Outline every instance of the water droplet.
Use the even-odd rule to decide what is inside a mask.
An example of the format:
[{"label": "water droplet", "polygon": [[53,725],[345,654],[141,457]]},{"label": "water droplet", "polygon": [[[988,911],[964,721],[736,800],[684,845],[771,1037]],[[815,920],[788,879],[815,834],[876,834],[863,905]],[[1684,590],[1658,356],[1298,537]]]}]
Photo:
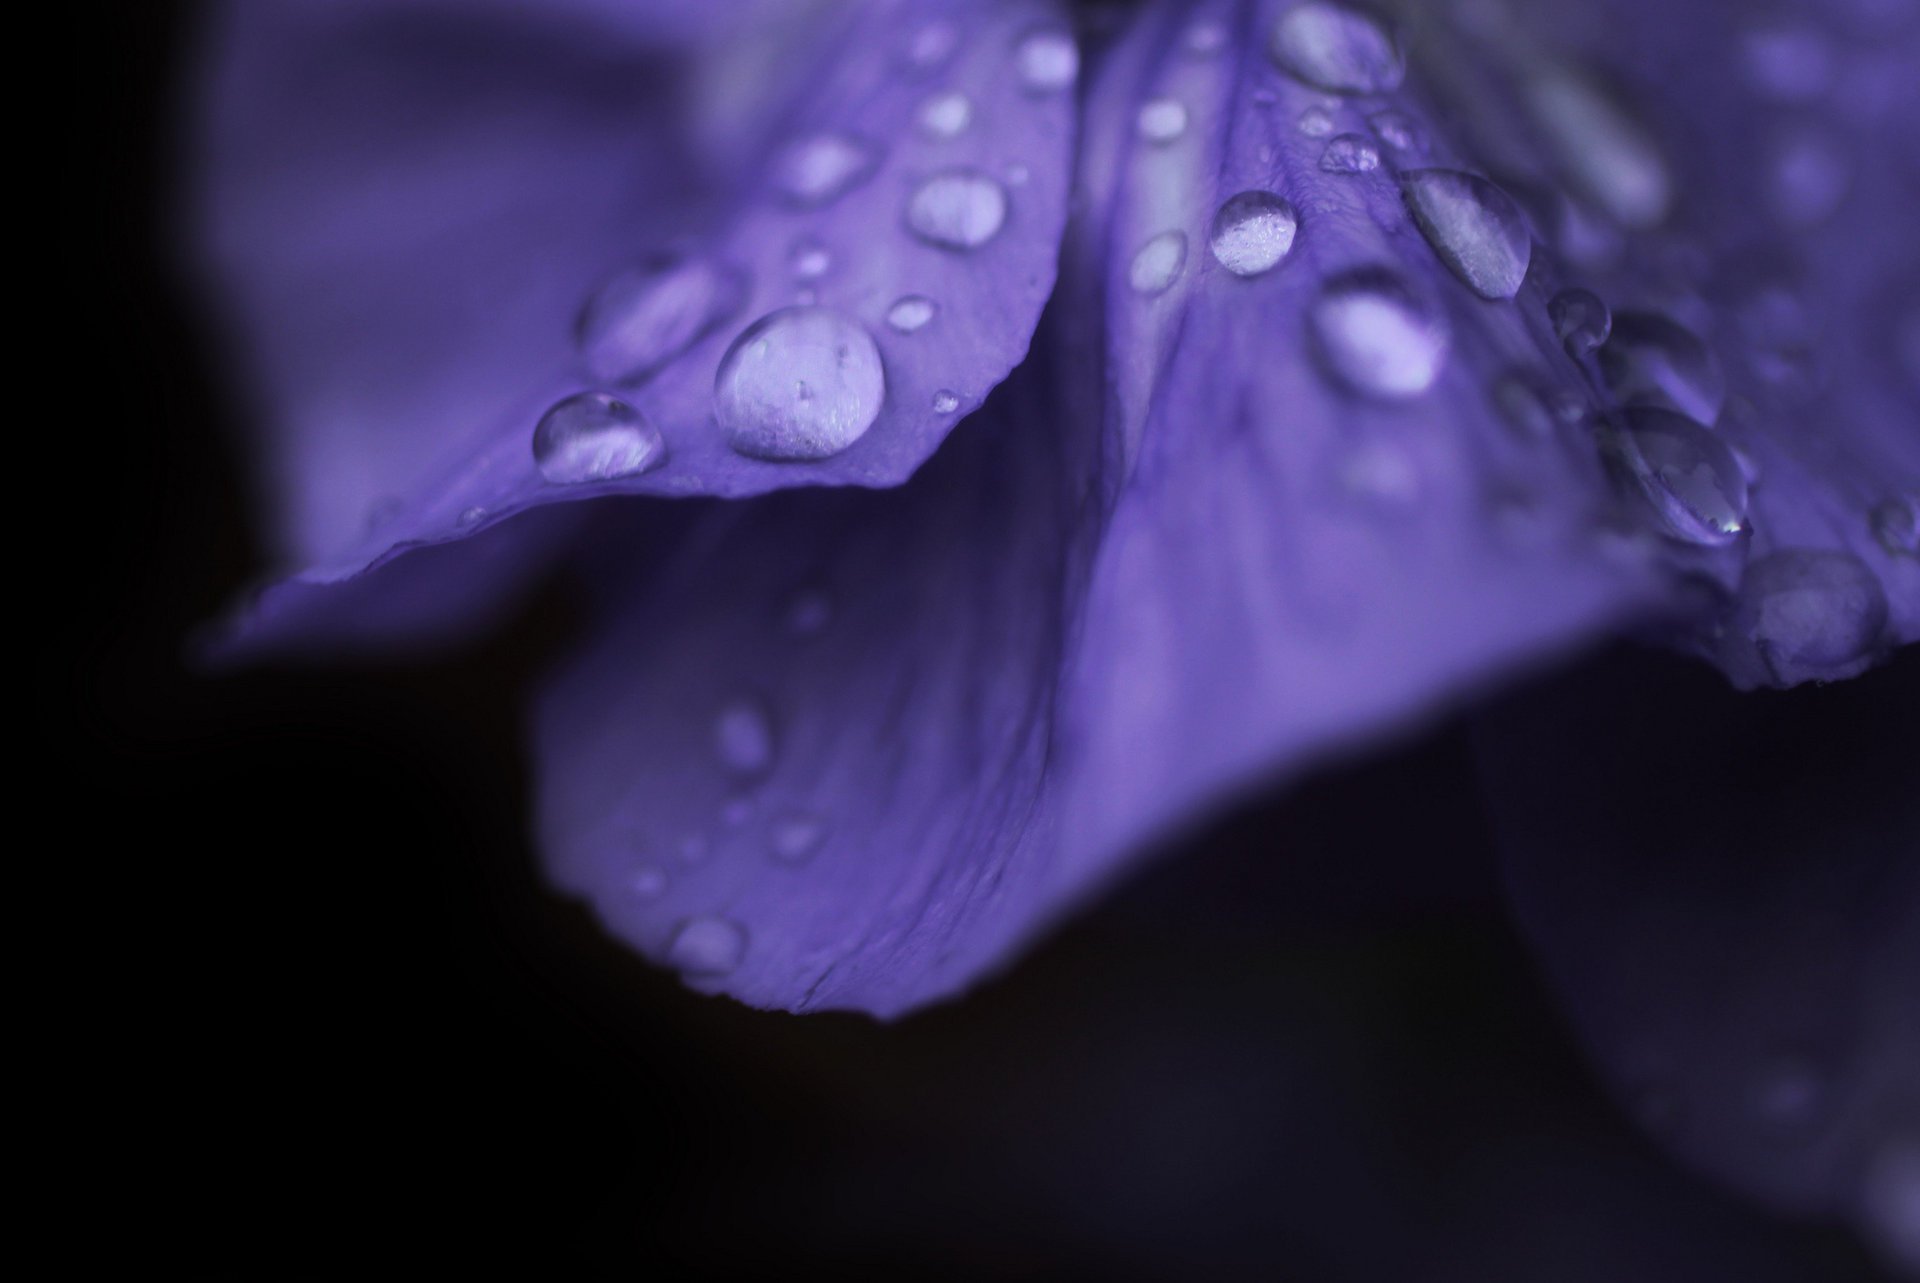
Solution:
[{"label": "water droplet", "polygon": [[1619,476],[1639,495],[1669,536],[1701,546],[1723,546],[1736,540],[1746,529],[1748,490],[1745,476],[1724,443],[1696,422],[1664,408],[1644,407],[1626,411],[1623,428],[1607,437],[1608,455]]},{"label": "water droplet", "polygon": [[817,853],[825,839],[828,829],[826,822],[818,816],[807,812],[791,812],[776,819],[770,827],[770,850],[776,860],[788,864],[799,864],[808,861]]},{"label": "water droplet", "polygon": [[1343,6],[1325,3],[1305,3],[1290,9],[1275,25],[1269,43],[1269,55],[1282,70],[1317,89],[1344,94],[1386,93],[1398,87],[1404,76],[1404,60],[1390,37],[1371,19]]},{"label": "water droplet", "polygon": [[831,256],[824,246],[812,239],[802,239],[792,246],[789,257],[790,266],[794,276],[799,280],[808,281],[815,280],[825,275],[831,267]]},{"label": "water droplet", "polygon": [[747,280],[740,271],[697,257],[668,255],[614,274],[599,288],[582,310],[574,331],[578,348],[595,378],[608,382],[635,382],[649,377],[737,314],[747,295]]},{"label": "water droplet", "polygon": [[1027,34],[1016,48],[1015,56],[1019,77],[1030,93],[1049,93],[1061,91],[1072,85],[1077,77],[1079,68],[1079,51],[1073,38],[1063,31],[1044,29]]},{"label": "water droplet", "polygon": [[1859,1190],[1859,1215],[1870,1238],[1898,1269],[1920,1272],[1920,1144],[1897,1136],[1882,1141],[1865,1167]]},{"label": "water droplet", "polygon": [[746,931],[740,925],[723,917],[708,915],[689,919],[681,925],[668,948],[666,962],[686,975],[697,977],[720,977],[728,974],[737,968],[744,957],[747,945]]},{"label": "water droplet", "polygon": [[1166,144],[1176,140],[1185,133],[1188,123],[1188,112],[1184,104],[1169,98],[1154,98],[1142,105],[1137,116],[1137,129],[1142,138],[1151,143]]},{"label": "water droplet", "polygon": [[771,769],[775,753],[775,737],[771,716],[760,701],[751,697],[739,697],[724,705],[716,717],[713,729],[715,751],[723,767],[732,774],[742,777],[756,777]]},{"label": "water droplet", "polygon": [[1326,172],[1351,175],[1373,172],[1380,164],[1380,154],[1372,142],[1359,134],[1345,133],[1330,139],[1322,154],[1320,166]]},{"label": "water droplet", "polygon": [[1310,312],[1310,325],[1319,353],[1333,375],[1353,390],[1384,399],[1403,399],[1418,396],[1432,386],[1444,365],[1451,335],[1440,315],[1419,300],[1405,280],[1384,267],[1363,267],[1338,275],[1325,283]]},{"label": "water droplet", "polygon": [[1612,394],[1624,405],[1647,404],[1665,406],[1701,423],[1710,424],[1718,419],[1725,402],[1725,379],[1718,362],[1706,344],[1690,330],[1661,313],[1624,311],[1615,315],[1609,340],[1599,349],[1600,368]]},{"label": "water droplet", "polygon": [[831,203],[868,179],[877,168],[880,160],[880,150],[871,143],[844,133],[826,132],[809,136],[788,146],[775,161],[775,184],[790,201],[801,206],[816,207]]},{"label": "water droplet", "polygon": [[815,589],[798,592],[788,604],[784,616],[784,628],[792,635],[801,637],[816,636],[825,630],[831,622],[833,614],[832,601],[825,592]]},{"label": "water droplet", "polygon": [[1920,556],[1920,499],[1894,497],[1882,501],[1873,507],[1869,515],[1869,525],[1875,539],[1888,552],[1897,555]]},{"label": "water droplet", "polygon": [[937,414],[951,414],[959,408],[961,401],[959,396],[951,390],[943,389],[936,391],[932,399],[932,407]]},{"label": "water droplet", "polygon": [[1255,277],[1274,268],[1288,256],[1297,233],[1298,219],[1291,205],[1276,194],[1261,190],[1247,190],[1224,201],[1212,223],[1208,245],[1214,257],[1225,269],[1241,277]]},{"label": "water droplet", "polygon": [[476,505],[465,508],[456,517],[457,526],[464,529],[473,527],[484,521],[489,514],[485,507]]},{"label": "water droplet", "polygon": [[997,179],[971,169],[949,169],[930,176],[915,189],[906,208],[906,222],[911,231],[925,242],[944,249],[965,251],[975,249],[994,239],[1005,223],[1008,205],[1006,192]]},{"label": "water droplet", "polygon": [[918,295],[908,295],[899,299],[889,308],[886,318],[890,327],[903,334],[914,333],[932,321],[937,313],[937,305],[932,299]]},{"label": "water droplet", "polygon": [[1327,107],[1315,105],[1304,110],[1298,120],[1298,127],[1301,133],[1310,137],[1325,137],[1333,132],[1336,126],[1334,115]]},{"label": "water droplet", "polygon": [[1368,117],[1368,123],[1378,138],[1396,151],[1411,151],[1422,148],[1424,142],[1424,133],[1416,122],[1402,111],[1388,109],[1373,114]]},{"label": "water droplet", "polygon": [[1838,680],[1858,675],[1870,665],[1883,640],[1889,609],[1883,586],[1870,569],[1853,554],[1834,550],[1786,549],[1749,563],[1743,575],[1737,599],[1722,624],[1717,645],[1722,661],[1735,676],[1785,687],[1809,680]]},{"label": "water droplet", "polygon": [[1403,190],[1415,220],[1434,251],[1461,280],[1485,300],[1512,299],[1524,281],[1531,254],[1531,239],[1522,211],[1504,191],[1484,178],[1449,169],[1419,169],[1402,175]]},{"label": "water droplet", "polygon": [[563,399],[543,414],[531,439],[534,459],[541,476],[551,484],[570,484],[611,481],[639,475],[663,463],[667,449],[660,433],[638,410],[609,394],[588,391]]},{"label": "water droplet", "polygon": [[1612,317],[1604,301],[1591,291],[1578,287],[1571,287],[1558,292],[1548,304],[1549,317],[1568,355],[1577,360],[1583,359],[1607,341],[1612,329]]},{"label": "water droplet", "polygon": [[669,878],[663,870],[653,866],[643,866],[630,874],[625,883],[625,891],[633,899],[644,903],[659,900],[666,892],[669,885]]},{"label": "water droplet", "polygon": [[908,65],[919,72],[926,73],[936,70],[951,58],[958,44],[959,34],[953,23],[938,21],[919,28],[908,41],[905,54]]},{"label": "water droplet", "polygon": [[1184,48],[1191,55],[1204,57],[1216,53],[1225,46],[1228,36],[1225,25],[1217,21],[1203,20],[1195,23],[1187,29],[1183,41]]},{"label": "water droplet", "polygon": [[1551,70],[1526,83],[1527,96],[1536,122],[1552,147],[1569,182],[1591,203],[1620,225],[1641,231],[1653,227],[1665,220],[1672,201],[1672,181],[1661,153],[1647,132],[1605,91],[1588,79],[1565,70]]},{"label": "water droplet", "polygon": [[932,96],[921,105],[918,115],[919,124],[926,133],[936,138],[945,139],[955,138],[966,131],[972,121],[972,104],[965,94],[955,91],[946,91]]},{"label": "water droplet", "polygon": [[1819,29],[1799,23],[1773,21],[1748,29],[1741,38],[1741,59],[1748,83],[1762,95],[1776,102],[1800,104],[1814,102],[1826,94],[1835,80],[1836,57],[1833,45]]},{"label": "water droplet", "polygon": [[1154,296],[1164,292],[1177,280],[1184,265],[1187,251],[1187,238],[1181,231],[1165,231],[1151,238],[1136,253],[1129,268],[1129,282],[1134,292],[1147,296]]},{"label": "water droplet", "polygon": [[837,454],[857,442],[876,421],[885,399],[885,376],[879,352],[867,331],[845,314],[820,306],[781,309],[754,323],[736,338],[719,364],[714,391],[715,417],[735,450],[751,457],[772,460],[818,460]]}]

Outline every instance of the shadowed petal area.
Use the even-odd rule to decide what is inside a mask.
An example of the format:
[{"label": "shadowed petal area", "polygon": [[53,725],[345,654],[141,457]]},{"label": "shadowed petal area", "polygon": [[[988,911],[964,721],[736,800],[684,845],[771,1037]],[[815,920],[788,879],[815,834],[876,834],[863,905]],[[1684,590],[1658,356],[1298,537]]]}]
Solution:
[{"label": "shadowed petal area", "polygon": [[231,5],[214,25],[201,202],[223,319],[234,327],[271,440],[264,467],[285,556],[313,586],[344,580],[404,549],[465,538],[537,505],[612,492],[743,495],[800,484],[897,485],[1022,356],[1053,280],[1073,135],[1071,80],[1037,90],[1018,55],[1023,37],[1058,18],[1045,0],[726,8],[727,41],[694,24],[647,22],[652,6],[505,4]]}]

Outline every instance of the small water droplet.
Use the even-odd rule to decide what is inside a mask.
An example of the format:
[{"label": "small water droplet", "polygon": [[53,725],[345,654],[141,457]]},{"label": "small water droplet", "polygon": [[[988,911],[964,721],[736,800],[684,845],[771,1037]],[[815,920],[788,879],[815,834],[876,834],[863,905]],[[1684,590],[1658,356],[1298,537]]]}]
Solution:
[{"label": "small water droplet", "polygon": [[745,955],[748,939],[744,928],[728,919],[713,914],[691,918],[682,924],[668,947],[666,962],[689,977],[721,977],[737,969]]},{"label": "small water droplet", "polygon": [[1389,109],[1374,113],[1368,117],[1368,124],[1378,138],[1396,151],[1406,152],[1421,149],[1424,144],[1424,132],[1412,118],[1401,111]]},{"label": "small water droplet", "polygon": [[773,821],[769,831],[770,849],[775,859],[787,865],[806,863],[817,853],[824,841],[828,830],[826,822],[818,816],[808,812],[789,812]]},{"label": "small water droplet", "polygon": [[932,72],[945,65],[957,48],[959,32],[951,22],[936,21],[919,28],[910,39],[905,50],[906,61],[910,67],[922,73]]},{"label": "small water droplet", "polygon": [[1614,316],[1610,336],[1598,353],[1601,370],[1610,391],[1624,405],[1648,404],[1665,406],[1701,423],[1710,424],[1717,420],[1725,403],[1726,386],[1723,373],[1713,353],[1697,335],[1662,313],[1623,310]]},{"label": "small water droplet", "polygon": [[1591,291],[1580,287],[1571,287],[1558,292],[1548,304],[1549,317],[1568,355],[1577,360],[1583,359],[1607,341],[1612,329],[1612,316],[1604,301]]},{"label": "small water droplet", "polygon": [[1638,230],[1653,228],[1666,219],[1672,200],[1672,180],[1659,149],[1645,129],[1597,83],[1572,72],[1558,68],[1535,76],[1526,85],[1527,98],[1536,122],[1552,148],[1568,180],[1584,198],[1622,226]]},{"label": "small water droplet", "polygon": [[1318,89],[1340,94],[1371,94],[1388,92],[1398,87],[1404,77],[1405,63],[1393,41],[1374,20],[1344,6],[1327,3],[1307,3],[1294,6],[1275,23],[1268,46],[1270,57],[1283,71]]},{"label": "small water droplet", "polygon": [[1343,273],[1326,281],[1312,307],[1309,320],[1319,355],[1336,378],[1355,391],[1387,400],[1416,397],[1431,387],[1444,365],[1451,335],[1439,314],[1420,300],[1404,279],[1384,267],[1364,267]]},{"label": "small water droplet", "polygon": [[1489,300],[1510,299],[1518,292],[1530,263],[1531,239],[1522,211],[1506,193],[1485,178],[1449,169],[1419,169],[1402,174],[1403,191],[1418,226],[1437,255],[1473,292]]},{"label": "small water droplet", "polygon": [[1314,105],[1303,111],[1298,120],[1298,127],[1301,133],[1310,137],[1326,137],[1334,131],[1336,124],[1333,113],[1326,106]]},{"label": "small water droplet", "polygon": [[1150,143],[1165,144],[1175,141],[1185,133],[1188,123],[1188,111],[1184,104],[1169,98],[1154,98],[1142,105],[1137,116],[1137,129],[1141,137]]},{"label": "small water droplet", "polygon": [[832,601],[825,592],[815,589],[808,589],[795,594],[787,606],[784,616],[784,626],[787,632],[798,637],[817,636],[831,624],[833,613]]},{"label": "small water droplet", "polygon": [[1623,428],[1607,436],[1608,456],[1620,478],[1638,494],[1669,536],[1701,546],[1720,546],[1734,542],[1746,529],[1748,494],[1746,478],[1724,443],[1697,423],[1672,411],[1651,406],[1626,410]]},{"label": "small water droplet", "polygon": [[918,331],[932,321],[937,313],[937,305],[932,299],[919,295],[908,295],[899,299],[889,308],[886,318],[889,326],[899,333],[908,334]]},{"label": "small water droplet", "polygon": [[1372,142],[1359,134],[1345,133],[1336,136],[1329,141],[1322,154],[1320,166],[1325,172],[1352,175],[1374,172],[1380,164],[1380,154]]},{"label": "small water droplet", "polygon": [[873,144],[845,133],[823,132],[799,140],[784,149],[775,162],[775,185],[792,203],[807,207],[817,207],[830,204],[868,179],[879,166],[880,150]]},{"label": "small water droplet", "polygon": [[1259,276],[1281,263],[1291,251],[1299,224],[1292,205],[1274,193],[1257,189],[1240,192],[1222,204],[1212,223],[1208,245],[1215,259],[1230,272],[1242,277]]},{"label": "small water droplet", "polygon": [[1043,29],[1027,34],[1018,44],[1015,55],[1019,77],[1029,93],[1054,93],[1070,87],[1077,78],[1079,67],[1078,47],[1072,37],[1063,31]]},{"label": "small water droplet", "polygon": [[1129,283],[1136,293],[1146,296],[1155,296],[1164,292],[1178,279],[1186,259],[1187,239],[1184,233],[1176,230],[1163,232],[1151,238],[1136,252],[1129,269]]},{"label": "small water droplet", "polygon": [[713,730],[715,751],[723,767],[731,774],[742,777],[758,777],[771,769],[775,753],[775,736],[771,717],[764,705],[754,697],[739,697],[724,705],[715,718]]},{"label": "small water droplet", "polygon": [[635,477],[659,465],[665,459],[666,447],[660,433],[639,411],[612,395],[588,391],[560,400],[543,415],[532,436],[532,451],[537,468],[547,483],[572,484],[609,481]]},{"label": "small water droplet", "polygon": [[1869,525],[1875,539],[1888,552],[1897,555],[1920,556],[1920,498],[1906,497],[1892,497],[1875,504],[1869,515]]},{"label": "small water droplet", "polygon": [[618,383],[638,382],[653,374],[736,315],[748,294],[746,277],[737,270],[698,257],[666,255],[612,275],[584,306],[575,328],[576,344],[596,379]]},{"label": "small water droplet", "polygon": [[488,515],[488,511],[485,507],[476,505],[465,508],[456,516],[456,525],[461,528],[470,528],[485,520]]},{"label": "small water droplet", "polygon": [[790,250],[789,263],[795,278],[804,281],[815,280],[825,275],[831,267],[831,256],[827,249],[817,241],[807,238],[795,243]]},{"label": "small water droplet", "polygon": [[951,390],[943,389],[936,391],[932,399],[932,406],[935,412],[941,414],[951,414],[959,408],[961,401],[959,396]]},{"label": "small water droplet", "polygon": [[626,892],[633,899],[644,903],[658,900],[665,894],[669,886],[669,879],[665,871],[650,865],[641,867],[630,874],[625,885]]},{"label": "small water droplet", "polygon": [[1835,550],[1794,548],[1779,551],[1747,564],[1735,603],[1723,621],[1716,643],[1723,663],[1735,676],[1785,687],[1809,680],[1839,680],[1855,676],[1870,666],[1883,641],[1889,612],[1885,590],[1873,572],[1853,554]]},{"label": "small water droplet", "polygon": [[923,241],[945,250],[970,251],[988,243],[998,234],[1006,221],[1008,202],[1004,187],[994,178],[972,169],[949,169],[930,176],[915,189],[907,204],[906,221],[910,230]]},{"label": "small water droplet", "polygon": [[930,136],[941,139],[956,138],[967,130],[972,120],[972,104],[965,94],[955,91],[947,91],[930,96],[920,107],[918,117],[920,127]]},{"label": "small water droplet", "polygon": [[798,307],[779,310],[754,323],[735,339],[718,366],[714,392],[715,417],[736,452],[767,460],[818,460],[837,454],[857,442],[876,421],[885,399],[885,371],[872,337],[857,322],[839,312],[824,307]]}]

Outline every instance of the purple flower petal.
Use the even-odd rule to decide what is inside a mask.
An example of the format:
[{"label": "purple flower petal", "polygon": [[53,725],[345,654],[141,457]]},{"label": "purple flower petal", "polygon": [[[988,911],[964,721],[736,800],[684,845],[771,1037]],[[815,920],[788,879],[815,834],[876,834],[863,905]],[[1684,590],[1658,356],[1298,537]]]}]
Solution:
[{"label": "purple flower petal", "polygon": [[[267,473],[288,556],[313,586],[346,579],[402,549],[463,538],[534,506],[610,492],[744,495],[798,484],[897,485],[1022,356],[1053,279],[1073,134],[1071,84],[1035,85],[1018,57],[1022,39],[1056,19],[1047,2],[871,4],[826,15],[760,10],[751,35],[663,61],[648,46],[687,35],[648,20],[655,6],[505,4],[232,6],[216,33],[217,77],[208,112],[204,219],[225,307],[242,334],[274,442]],[[583,392],[597,396],[544,421],[547,409]]]}]

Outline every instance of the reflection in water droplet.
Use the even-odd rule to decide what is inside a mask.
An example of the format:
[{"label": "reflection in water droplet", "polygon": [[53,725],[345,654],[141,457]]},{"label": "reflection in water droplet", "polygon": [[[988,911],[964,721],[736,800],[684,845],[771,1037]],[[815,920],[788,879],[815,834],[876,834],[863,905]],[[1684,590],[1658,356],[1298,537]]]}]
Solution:
[{"label": "reflection in water droplet", "polygon": [[1531,239],[1525,220],[1516,203],[1502,190],[1484,178],[1448,169],[1419,169],[1402,174],[1403,191],[1417,224],[1435,252],[1463,282],[1486,300],[1510,299],[1518,292],[1530,263]]},{"label": "reflection in water droplet", "polygon": [[1672,201],[1672,180],[1653,138],[1605,91],[1587,78],[1562,69],[1542,72],[1526,84],[1527,97],[1537,125],[1546,136],[1567,178],[1584,198],[1622,226],[1638,230],[1653,228],[1666,218]]},{"label": "reflection in water droplet", "polygon": [[1885,550],[1896,555],[1920,555],[1920,499],[1909,497],[1892,497],[1878,503],[1871,510],[1869,518],[1870,528],[1876,540]]},{"label": "reflection in water droplet", "polygon": [[1734,542],[1746,529],[1748,495],[1746,478],[1724,443],[1697,423],[1666,409],[1643,407],[1626,411],[1624,427],[1607,437],[1608,453],[1617,475],[1638,494],[1669,536],[1697,545],[1718,546]]},{"label": "reflection in water droplet", "polygon": [[1188,110],[1181,102],[1167,98],[1154,98],[1142,105],[1137,116],[1137,129],[1142,138],[1151,143],[1166,144],[1176,140],[1185,133],[1188,122]]},{"label": "reflection in water droplet", "polygon": [[746,931],[739,924],[722,917],[710,915],[692,918],[682,924],[669,946],[666,957],[667,964],[691,977],[717,977],[727,975],[736,969],[744,957],[747,945]]},{"label": "reflection in water droplet", "polygon": [[1889,610],[1884,588],[1870,569],[1853,554],[1836,550],[1786,549],[1749,563],[1743,575],[1737,599],[1723,623],[1717,644],[1723,664],[1736,676],[1784,687],[1810,680],[1837,680],[1855,676],[1870,666],[1883,641]]},{"label": "reflection in water droplet", "polygon": [[824,246],[812,239],[804,239],[795,243],[790,251],[789,262],[794,276],[799,280],[810,281],[825,275],[831,266],[831,256]]},{"label": "reflection in water droplet", "polygon": [[1583,359],[1606,342],[1612,330],[1612,317],[1604,301],[1591,291],[1576,286],[1558,292],[1549,303],[1549,316],[1567,353],[1576,360]]},{"label": "reflection in water droplet", "polygon": [[1250,190],[1235,195],[1222,204],[1212,224],[1208,245],[1215,259],[1228,270],[1241,277],[1254,277],[1270,270],[1286,258],[1294,242],[1298,224],[1294,210],[1287,201],[1268,191]]},{"label": "reflection in water droplet", "polygon": [[869,178],[878,166],[881,154],[875,145],[847,134],[828,132],[809,136],[788,146],[775,161],[774,181],[779,190],[794,204],[811,207],[823,206],[836,200]]},{"label": "reflection in water droplet", "polygon": [[1136,293],[1147,296],[1154,296],[1164,292],[1177,280],[1184,265],[1187,251],[1187,239],[1184,233],[1177,231],[1165,231],[1151,238],[1136,252],[1129,269],[1129,283]]},{"label": "reflection in water droplet", "polygon": [[918,295],[908,295],[899,299],[890,307],[886,318],[889,326],[898,332],[905,334],[916,332],[932,321],[937,312],[937,305],[932,299]]},{"label": "reflection in water droplet", "polygon": [[1599,349],[1600,368],[1612,394],[1624,405],[1648,404],[1665,406],[1706,425],[1717,421],[1725,402],[1725,379],[1716,357],[1703,341],[1689,329],[1661,313],[1624,310],[1614,316],[1609,340]]},{"label": "reflection in water droplet", "polygon": [[996,237],[1005,222],[1008,205],[1006,191],[996,179],[972,169],[953,169],[934,174],[922,182],[911,195],[906,212],[907,225],[919,239],[940,248],[964,251],[978,248]]},{"label": "reflection in water droplet", "polygon": [[719,364],[714,391],[715,417],[735,451],[768,460],[817,460],[842,452],[862,437],[877,419],[885,397],[885,376],[879,352],[867,331],[846,315],[821,306],[780,309],[756,322],[736,338]]},{"label": "reflection in water droplet", "polygon": [[731,774],[743,777],[760,776],[772,767],[775,751],[775,736],[771,717],[764,705],[754,697],[739,697],[726,704],[717,715],[713,727],[714,747],[721,764]]},{"label": "reflection in water droplet", "polygon": [[972,121],[972,104],[965,94],[955,91],[948,91],[933,95],[921,105],[918,115],[919,124],[926,133],[936,138],[945,139],[955,138],[966,131]]},{"label": "reflection in water droplet", "polygon": [[696,257],[664,256],[611,276],[583,307],[575,329],[576,344],[594,377],[607,382],[632,382],[645,379],[732,318],[747,298],[747,282],[742,272]]},{"label": "reflection in water droplet", "polygon": [[1443,319],[1417,297],[1405,280],[1384,267],[1365,267],[1338,275],[1324,284],[1308,318],[1319,354],[1333,375],[1353,390],[1384,399],[1403,399],[1418,396],[1432,386],[1443,366],[1451,338]]},{"label": "reflection in water droplet", "polygon": [[819,816],[807,812],[791,812],[776,819],[769,828],[770,850],[775,859],[785,864],[799,864],[810,860],[821,847],[827,833],[828,825]]},{"label": "reflection in water droplet", "polygon": [[1326,137],[1334,131],[1336,123],[1332,112],[1326,107],[1315,105],[1304,110],[1298,120],[1298,128],[1304,134],[1310,137]]},{"label": "reflection in water droplet", "polygon": [[937,414],[951,414],[959,408],[961,401],[958,395],[950,390],[943,389],[936,391],[932,399],[932,407]]},{"label": "reflection in water droplet", "polygon": [[1321,157],[1320,168],[1327,172],[1352,175],[1374,172],[1380,164],[1380,155],[1374,144],[1362,135],[1346,132],[1330,139]]},{"label": "reflection in water droplet", "polygon": [[590,392],[573,395],[555,404],[541,417],[532,437],[532,451],[537,468],[547,483],[574,484],[618,480],[639,475],[663,463],[667,449],[660,433],[637,409],[606,393]]},{"label": "reflection in water droplet", "polygon": [[1332,93],[1355,94],[1383,93],[1397,88],[1404,77],[1404,61],[1390,37],[1373,20],[1344,6],[1327,3],[1305,3],[1288,10],[1275,24],[1269,42],[1269,55],[1282,70],[1312,86]]},{"label": "reflection in water droplet", "polygon": [[1057,92],[1071,86],[1077,77],[1079,66],[1078,48],[1072,37],[1064,32],[1048,29],[1033,32],[1024,37],[1016,48],[1015,56],[1020,79],[1029,92],[1039,93]]}]

